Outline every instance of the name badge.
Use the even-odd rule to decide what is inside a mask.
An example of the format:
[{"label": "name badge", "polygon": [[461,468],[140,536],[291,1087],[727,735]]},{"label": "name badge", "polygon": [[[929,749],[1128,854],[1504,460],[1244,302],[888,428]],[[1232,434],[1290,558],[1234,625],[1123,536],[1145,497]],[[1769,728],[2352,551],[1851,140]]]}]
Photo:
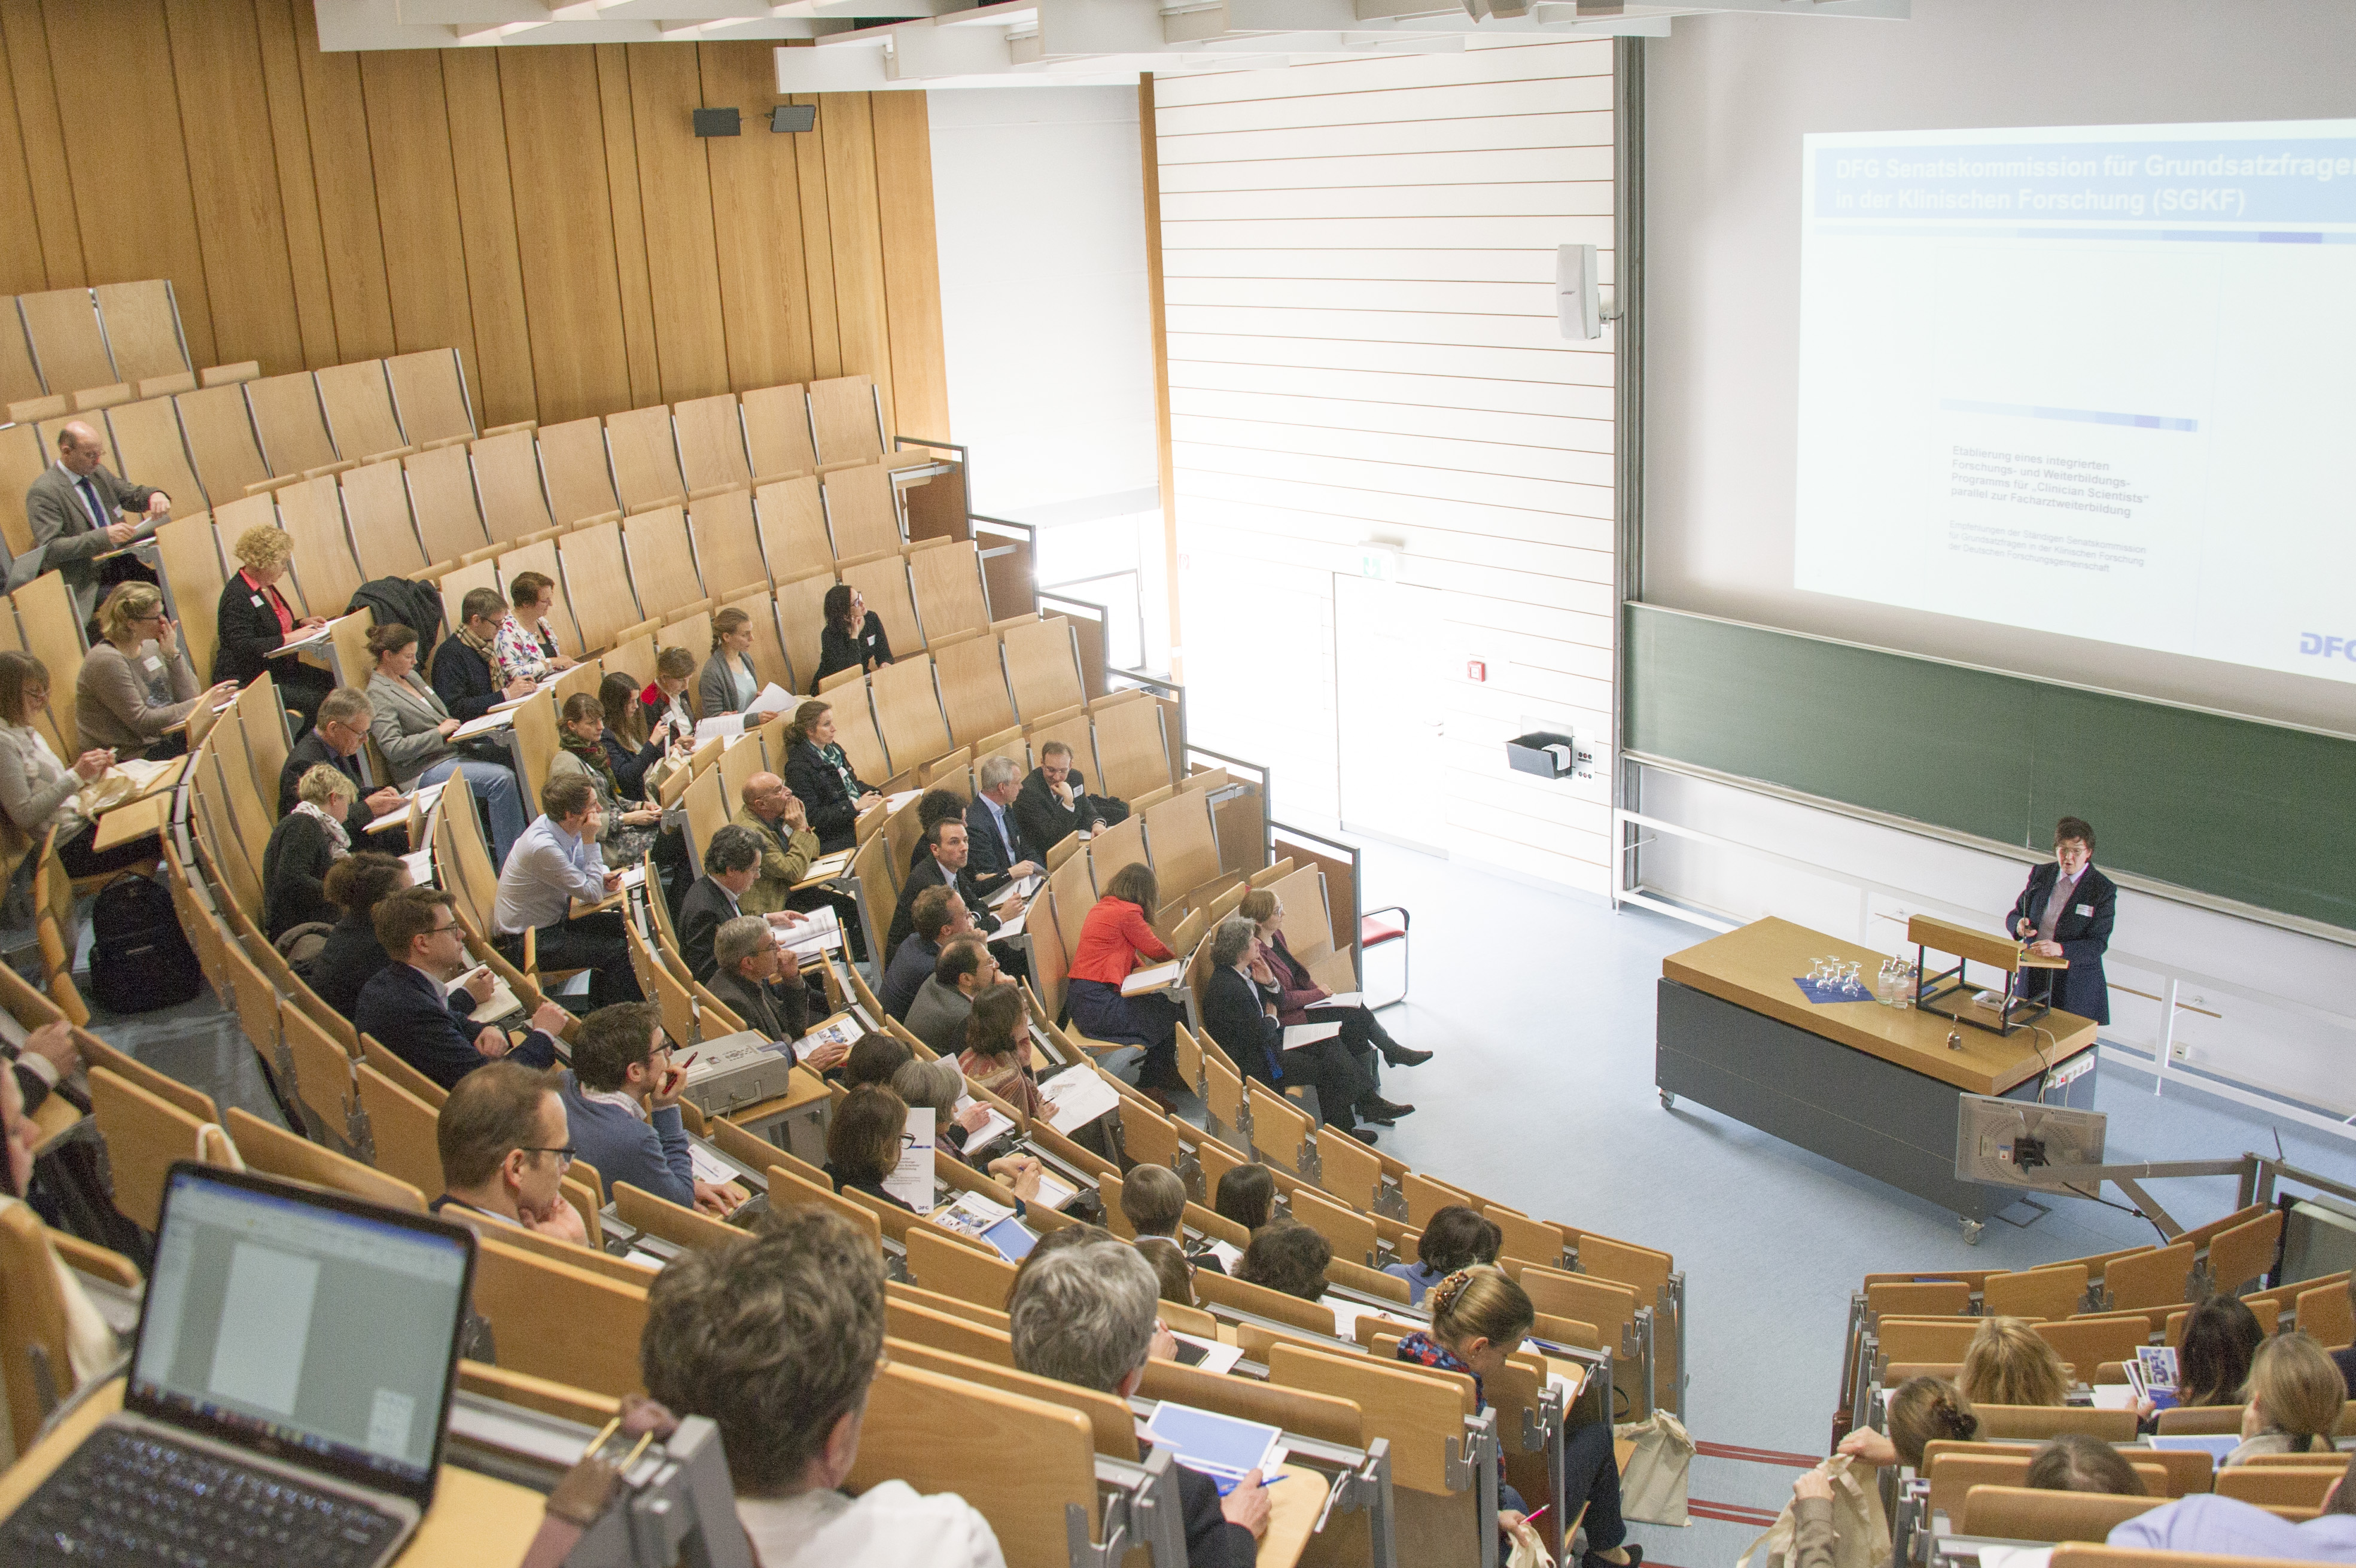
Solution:
[{"label": "name badge", "polygon": [[251,597],[251,603],[253,607],[265,607],[265,602],[262,596],[253,594]]},{"label": "name badge", "polygon": [[145,657],[143,660],[145,667],[151,671],[161,671],[164,667],[163,660],[159,658],[152,655]]},{"label": "name badge", "polygon": [[2094,910],[2091,905],[2082,903],[2075,906],[2075,911],[2079,916],[2090,918],[2094,915]]}]

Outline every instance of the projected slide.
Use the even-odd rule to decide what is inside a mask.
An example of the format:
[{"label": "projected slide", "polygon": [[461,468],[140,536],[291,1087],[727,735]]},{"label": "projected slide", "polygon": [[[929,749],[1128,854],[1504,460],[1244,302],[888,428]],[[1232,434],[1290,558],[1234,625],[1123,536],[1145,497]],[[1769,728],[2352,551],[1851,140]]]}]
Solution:
[{"label": "projected slide", "polygon": [[2356,682],[2356,120],[1954,132],[1814,134],[1804,137],[1802,344],[1794,585],[1804,590]]}]

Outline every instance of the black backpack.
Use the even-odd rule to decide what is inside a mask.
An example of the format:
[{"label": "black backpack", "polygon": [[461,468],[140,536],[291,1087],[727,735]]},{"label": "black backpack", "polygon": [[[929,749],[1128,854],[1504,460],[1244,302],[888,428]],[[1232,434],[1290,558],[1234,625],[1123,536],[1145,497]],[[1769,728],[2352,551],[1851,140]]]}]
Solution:
[{"label": "black backpack", "polygon": [[417,668],[422,671],[431,670],[431,659],[442,635],[444,624],[443,604],[437,592],[428,585],[400,577],[382,577],[367,581],[355,591],[345,613],[354,613],[366,607],[379,627],[398,623],[409,627],[418,634]]},{"label": "black backpack", "polygon": [[134,872],[118,876],[100,890],[93,902],[91,919],[93,940],[90,962],[92,996],[109,1013],[130,1015],[187,1002],[201,990],[204,979],[196,955],[181,929],[169,890],[150,876]]}]

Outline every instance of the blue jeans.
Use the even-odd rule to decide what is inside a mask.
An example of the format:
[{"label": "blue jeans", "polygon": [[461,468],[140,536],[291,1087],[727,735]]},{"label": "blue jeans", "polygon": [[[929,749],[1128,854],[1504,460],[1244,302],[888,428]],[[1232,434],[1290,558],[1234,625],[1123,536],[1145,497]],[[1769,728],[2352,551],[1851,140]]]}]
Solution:
[{"label": "blue jeans", "polygon": [[509,768],[453,755],[430,766],[412,781],[414,787],[443,783],[463,765],[465,779],[475,799],[487,809],[493,865],[503,868],[509,849],[528,825],[518,781]]}]

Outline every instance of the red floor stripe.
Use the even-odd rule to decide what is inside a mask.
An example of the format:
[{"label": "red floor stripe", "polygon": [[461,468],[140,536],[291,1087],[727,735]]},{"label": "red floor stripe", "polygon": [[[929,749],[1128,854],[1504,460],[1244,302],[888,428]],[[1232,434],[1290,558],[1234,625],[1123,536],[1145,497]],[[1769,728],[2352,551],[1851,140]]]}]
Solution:
[{"label": "red floor stripe", "polygon": [[1737,1523],[1754,1523],[1763,1527],[1772,1523],[1778,1516],[1778,1511],[1760,1509],[1746,1505],[1690,1499],[1687,1506],[1690,1513]]},{"label": "red floor stripe", "polygon": [[1696,1443],[1695,1451],[1697,1455],[1742,1461],[1772,1464],[1802,1468],[1813,1468],[1821,1462],[1821,1457],[1793,1453],[1711,1443]]}]

